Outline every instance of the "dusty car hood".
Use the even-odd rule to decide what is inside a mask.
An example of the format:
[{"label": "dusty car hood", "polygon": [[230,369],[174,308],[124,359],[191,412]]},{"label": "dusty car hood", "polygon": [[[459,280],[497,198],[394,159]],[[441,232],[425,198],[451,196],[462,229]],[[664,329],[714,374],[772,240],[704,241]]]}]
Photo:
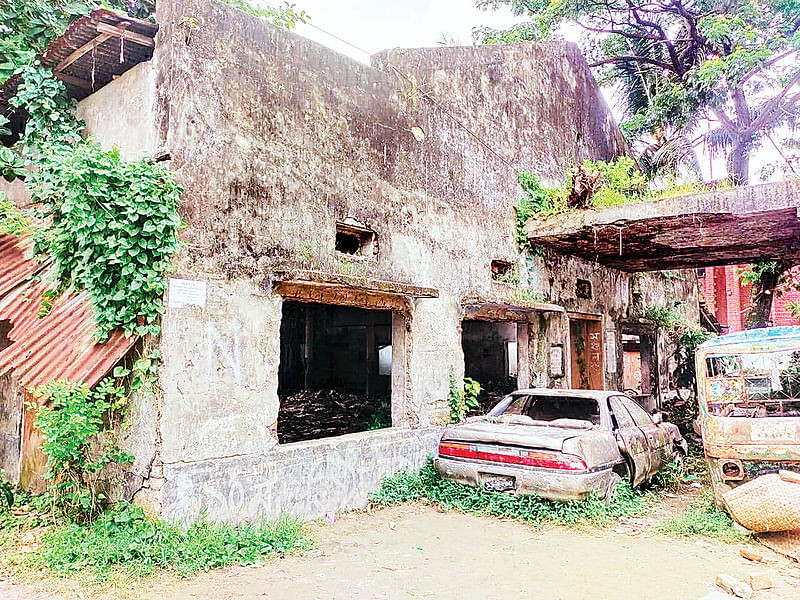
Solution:
[{"label": "dusty car hood", "polygon": [[472,422],[445,429],[442,439],[475,442],[498,443],[560,451],[565,440],[577,437],[596,434],[597,430],[530,425],[520,425],[484,422]]}]

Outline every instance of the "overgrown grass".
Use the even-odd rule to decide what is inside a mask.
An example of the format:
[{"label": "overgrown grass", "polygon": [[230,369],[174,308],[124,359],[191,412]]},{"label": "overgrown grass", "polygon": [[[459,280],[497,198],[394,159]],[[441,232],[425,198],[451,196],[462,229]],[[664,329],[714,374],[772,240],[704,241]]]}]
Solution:
[{"label": "overgrown grass", "polygon": [[697,536],[710,537],[727,541],[744,541],[750,539],[752,535],[747,532],[739,530],[734,527],[734,522],[728,514],[720,510],[714,505],[713,494],[709,489],[704,489],[701,498],[688,507],[681,515],[672,518],[657,526],[656,530],[660,532],[685,537],[693,537]]},{"label": "overgrown grass", "polygon": [[683,461],[679,463],[672,462],[661,470],[655,477],[655,483],[660,488],[672,492],[677,492],[682,484],[689,484],[696,482],[705,485],[710,484],[710,477],[706,460],[702,448],[690,443],[689,448],[689,455],[685,457]]},{"label": "overgrown grass", "polygon": [[640,515],[649,510],[650,502],[647,494],[633,490],[627,482],[620,483],[612,501],[607,503],[594,493],[588,500],[571,502],[554,502],[534,496],[516,495],[486,491],[480,488],[442,479],[434,469],[431,459],[419,472],[403,471],[383,480],[381,488],[369,498],[374,505],[393,506],[404,502],[424,500],[437,505],[444,510],[456,510],[467,513],[517,519],[536,526],[547,522],[567,525],[588,524],[599,526],[606,525],[622,517]]},{"label": "overgrown grass", "polygon": [[286,518],[257,525],[225,525],[202,521],[186,528],[176,524],[149,520],[137,506],[120,504],[105,512],[91,525],[69,523],[54,525],[41,537],[38,549],[20,556],[19,563],[22,567],[47,570],[59,576],[79,576],[86,581],[102,582],[122,572],[133,577],[149,576],[157,569],[169,571],[188,578],[200,571],[237,564],[254,564],[272,557],[301,552],[313,548],[313,541],[308,537],[302,522]]}]

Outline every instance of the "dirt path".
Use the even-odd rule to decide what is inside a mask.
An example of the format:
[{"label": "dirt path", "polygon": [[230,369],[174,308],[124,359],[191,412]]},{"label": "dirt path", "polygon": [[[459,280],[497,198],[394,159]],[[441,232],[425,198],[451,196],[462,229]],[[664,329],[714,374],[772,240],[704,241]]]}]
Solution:
[{"label": "dirt path", "polygon": [[754,571],[780,572],[780,588],[755,594],[754,600],[800,599],[800,581],[790,574],[800,569],[764,549],[770,563],[757,567],[738,556],[739,544],[677,540],[640,532],[639,526],[628,524],[606,531],[553,528],[537,531],[523,524],[450,512],[443,514],[429,507],[410,505],[365,515],[347,515],[332,526],[317,526],[318,550],[308,556],[282,559],[254,568],[236,568],[205,574],[190,582],[176,582],[139,589],[140,597],[149,600],[221,600],[231,598],[254,598],[298,600],[443,598],[568,600],[640,598],[650,600],[698,599],[714,588],[715,576],[724,572],[745,580]]},{"label": "dirt path", "polygon": [[[424,599],[428,598],[574,600],[591,599],[698,600],[713,589],[716,576],[724,572],[746,581],[750,573],[772,571],[779,586],[773,590],[754,593],[753,600],[800,599],[800,567],[762,547],[767,562],[758,566],[739,557],[740,545],[704,540],[678,540],[651,533],[652,519],[629,520],[606,530],[549,528],[537,530],[520,523],[465,515],[456,512],[442,513],[428,506],[406,505],[369,514],[346,514],[333,525],[313,525],[318,549],[304,556],[274,560],[262,566],[230,568],[203,574],[190,581],[161,576],[138,585],[125,596],[143,600],[188,600],[269,599],[281,600]],[[68,586],[64,581],[57,596],[32,592],[0,580],[0,599],[89,598],[90,594],[66,593]]]}]

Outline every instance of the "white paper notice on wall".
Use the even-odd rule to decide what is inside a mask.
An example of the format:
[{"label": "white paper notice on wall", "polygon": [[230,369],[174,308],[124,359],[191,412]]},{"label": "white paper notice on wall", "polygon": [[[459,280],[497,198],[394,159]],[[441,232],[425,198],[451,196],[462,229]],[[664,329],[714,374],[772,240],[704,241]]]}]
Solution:
[{"label": "white paper notice on wall", "polygon": [[204,307],[206,302],[207,288],[207,282],[201,281],[169,278],[168,305],[169,308],[181,308],[187,306],[193,306]]}]

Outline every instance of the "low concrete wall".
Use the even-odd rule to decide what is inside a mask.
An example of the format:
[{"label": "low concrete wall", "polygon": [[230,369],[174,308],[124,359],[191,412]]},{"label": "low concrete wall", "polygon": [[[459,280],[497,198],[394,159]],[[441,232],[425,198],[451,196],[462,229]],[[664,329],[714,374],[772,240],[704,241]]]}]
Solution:
[{"label": "low concrete wall", "polygon": [[204,514],[210,521],[223,520],[230,522],[257,521],[286,514],[303,519],[315,519],[340,510],[365,507],[370,493],[378,489],[382,478],[404,468],[419,469],[436,447],[443,428],[434,427],[414,430],[396,428],[297,443],[279,447],[268,453],[188,463],[164,464],[163,517],[188,521],[196,520]]}]

